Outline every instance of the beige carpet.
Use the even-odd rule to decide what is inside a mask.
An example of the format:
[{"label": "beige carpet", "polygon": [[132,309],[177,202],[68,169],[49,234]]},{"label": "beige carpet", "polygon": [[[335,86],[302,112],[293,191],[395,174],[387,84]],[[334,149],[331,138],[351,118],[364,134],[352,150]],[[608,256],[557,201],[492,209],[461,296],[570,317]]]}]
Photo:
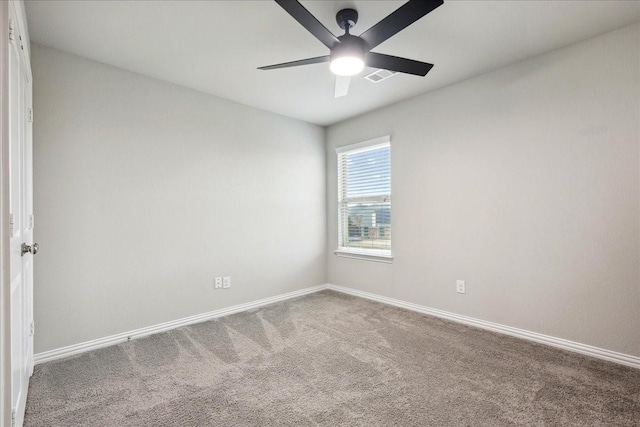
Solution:
[{"label": "beige carpet", "polygon": [[500,426],[515,425],[538,426],[640,426],[640,371],[349,296],[325,291],[315,294],[79,355],[65,360],[38,365],[32,378],[27,405],[26,426],[413,426]]}]

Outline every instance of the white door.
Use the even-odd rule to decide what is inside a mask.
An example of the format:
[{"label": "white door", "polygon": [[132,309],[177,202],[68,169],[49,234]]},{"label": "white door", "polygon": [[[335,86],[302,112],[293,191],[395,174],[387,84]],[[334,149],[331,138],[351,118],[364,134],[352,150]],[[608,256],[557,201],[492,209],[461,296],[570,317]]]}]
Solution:
[{"label": "white door", "polygon": [[23,40],[17,19],[16,10],[10,6],[9,89],[9,102],[10,212],[10,254],[11,318],[11,372],[12,414],[14,425],[21,426],[23,421],[29,378],[33,369],[32,322],[33,256],[37,250],[37,245],[33,244],[31,131],[31,85],[29,68],[24,49]]}]

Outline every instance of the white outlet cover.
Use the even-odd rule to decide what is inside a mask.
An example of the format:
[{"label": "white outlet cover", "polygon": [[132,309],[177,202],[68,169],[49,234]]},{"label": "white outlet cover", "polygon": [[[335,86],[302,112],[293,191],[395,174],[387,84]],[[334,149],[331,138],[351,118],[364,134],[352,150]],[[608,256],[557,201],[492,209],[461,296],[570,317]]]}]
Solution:
[{"label": "white outlet cover", "polygon": [[222,277],[216,277],[215,280],[215,288],[217,289],[222,288],[223,284],[223,282]]},{"label": "white outlet cover", "polygon": [[457,280],[456,283],[456,291],[463,294],[466,293],[465,286],[465,281],[461,280]]},{"label": "white outlet cover", "polygon": [[224,277],[223,280],[223,288],[230,288],[231,284],[231,278],[229,277]]}]

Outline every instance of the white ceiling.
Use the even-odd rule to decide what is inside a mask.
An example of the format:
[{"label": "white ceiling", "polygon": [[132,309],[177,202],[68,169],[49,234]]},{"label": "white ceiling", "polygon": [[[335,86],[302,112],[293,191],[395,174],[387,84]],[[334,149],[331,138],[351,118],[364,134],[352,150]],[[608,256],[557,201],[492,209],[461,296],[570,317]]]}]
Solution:
[{"label": "white ceiling", "polygon": [[[321,125],[328,125],[407,98],[443,87],[481,73],[640,21],[640,1],[445,1],[445,4],[379,46],[374,51],[434,63],[435,67],[425,78],[399,74],[378,84],[371,83],[360,76],[352,80],[348,97],[333,98],[334,79],[326,63],[280,70],[262,71],[255,69],[260,66],[328,54],[328,50],[273,1],[81,1],[27,0],[26,7],[31,41],[249,105]],[[403,1],[301,1],[335,35],[343,34],[335,22],[335,13],[346,6],[358,9],[360,19],[352,33],[360,34],[401,5]]]}]

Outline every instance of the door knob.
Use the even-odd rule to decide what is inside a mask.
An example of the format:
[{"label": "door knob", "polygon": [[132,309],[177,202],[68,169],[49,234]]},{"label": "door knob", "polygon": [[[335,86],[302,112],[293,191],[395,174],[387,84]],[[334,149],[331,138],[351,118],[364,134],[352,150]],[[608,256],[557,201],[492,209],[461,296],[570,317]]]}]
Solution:
[{"label": "door knob", "polygon": [[33,243],[32,245],[27,245],[26,243],[22,243],[21,250],[21,255],[25,255],[27,253],[31,253],[32,255],[36,255],[39,249],[39,247],[37,243]]}]

